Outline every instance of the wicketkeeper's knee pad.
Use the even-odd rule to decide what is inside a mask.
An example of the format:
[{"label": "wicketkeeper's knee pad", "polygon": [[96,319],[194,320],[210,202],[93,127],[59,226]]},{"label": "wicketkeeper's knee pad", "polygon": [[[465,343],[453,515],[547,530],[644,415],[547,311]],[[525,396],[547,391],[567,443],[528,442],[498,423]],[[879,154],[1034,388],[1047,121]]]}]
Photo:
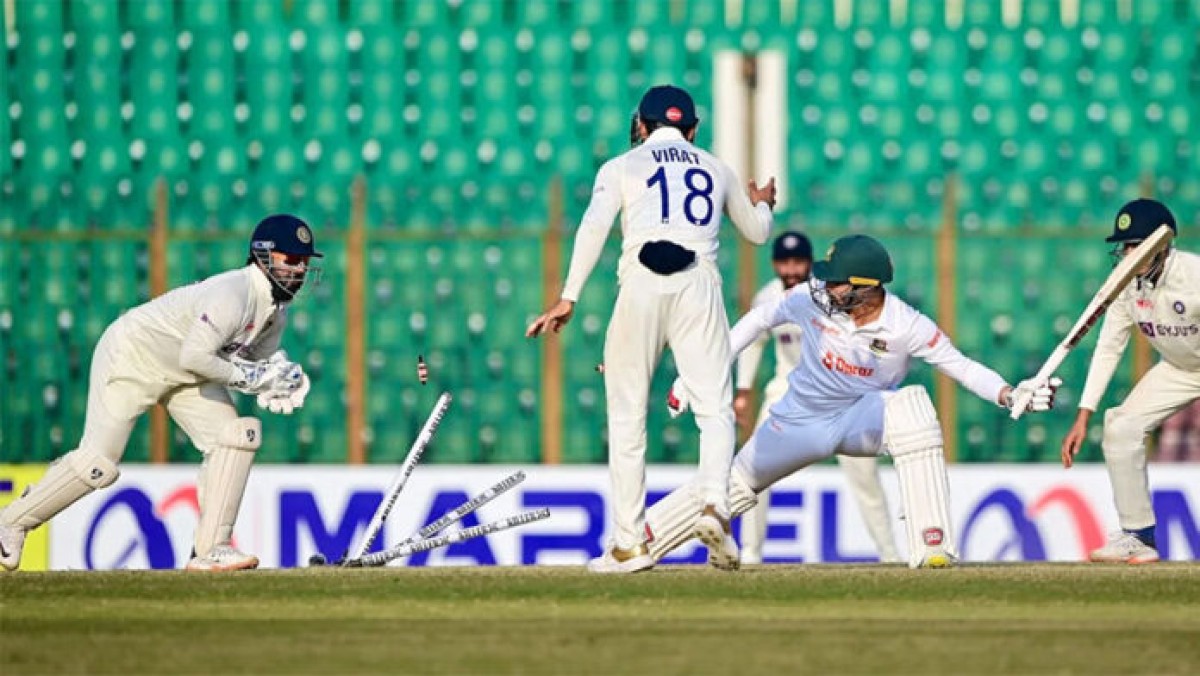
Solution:
[{"label": "wicketkeeper's knee pad", "polygon": [[1117,459],[1135,456],[1140,453],[1144,453],[1145,438],[1148,431],[1142,419],[1129,413],[1122,407],[1116,407],[1106,411],[1104,420],[1102,444],[1102,448],[1106,459],[1110,458]]},{"label": "wicketkeeper's knee pad", "polygon": [[117,465],[109,458],[101,454],[76,450],[63,457],[62,462],[69,464],[76,476],[93,490],[105,488],[113,484],[118,478],[120,473]]},{"label": "wicketkeeper's knee pad", "polygon": [[5,508],[1,516],[4,522],[29,530],[35,528],[51,518],[76,501],[96,490],[105,488],[113,484],[119,476],[118,466],[110,459],[98,453],[80,450],[74,450],[50,466],[41,480],[23,496]]},{"label": "wicketkeeper's knee pad", "polygon": [[218,442],[222,447],[244,451],[255,452],[261,447],[262,431],[261,421],[253,417],[241,417],[230,421],[218,435]]},{"label": "wicketkeeper's knee pad", "polygon": [[893,460],[898,475],[904,507],[911,567],[918,567],[924,562],[927,549],[940,547],[953,557],[957,555],[949,513],[949,491],[943,453],[943,439],[936,413],[926,390],[920,386],[909,386],[899,390],[887,400],[884,417],[884,442]]}]

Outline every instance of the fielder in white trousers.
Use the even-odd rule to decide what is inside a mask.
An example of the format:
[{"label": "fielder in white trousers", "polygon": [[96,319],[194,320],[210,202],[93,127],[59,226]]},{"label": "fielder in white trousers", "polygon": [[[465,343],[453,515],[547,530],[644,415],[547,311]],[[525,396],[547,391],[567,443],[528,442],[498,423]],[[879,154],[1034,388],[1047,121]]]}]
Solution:
[{"label": "fielder in white trousers", "polygon": [[683,378],[696,394],[696,419],[700,432],[700,458],[697,482],[702,497],[696,529],[702,538],[729,538],[728,480],[735,439],[728,328],[716,255],[722,212],[749,241],[760,244],[766,240],[773,222],[774,182],[760,190],[751,182],[748,196],[730,166],[692,144],[698,119],[690,96],[680,88],[661,86],[650,89],[640,102],[631,135],[636,147],[604,164],[597,175],[591,201],[579,227],[561,301],[528,326],[527,337],[558,330],[569,320],[584,285],[599,258],[616,215],[621,214],[622,252],[618,270],[619,292],[607,332],[604,351],[611,483],[612,544],[587,567],[596,573],[625,573],[649,569],[656,563],[647,550],[645,522],[645,459],[647,443],[646,419],[650,382],[663,349],[670,346]]},{"label": "fielder in white trousers", "polygon": [[[1152,506],[1147,469],[1146,439],[1166,418],[1200,398],[1200,255],[1171,248],[1149,263],[1110,306],[1100,331],[1080,401],[1076,421],[1062,444],[1062,464],[1070,468],[1087,435],[1088,426],[1135,329],[1144,335],[1162,359],[1145,374],[1121,404],[1105,411],[1102,448],[1110,479],[1120,529],[1111,535],[1107,544],[1089,554],[1092,562],[1141,564],[1159,561],[1155,532],[1156,521]],[[1109,242],[1118,245],[1117,255],[1124,255],[1163,223],[1175,229],[1175,218],[1163,204],[1150,199],[1138,199],[1127,204],[1119,211]]]}]

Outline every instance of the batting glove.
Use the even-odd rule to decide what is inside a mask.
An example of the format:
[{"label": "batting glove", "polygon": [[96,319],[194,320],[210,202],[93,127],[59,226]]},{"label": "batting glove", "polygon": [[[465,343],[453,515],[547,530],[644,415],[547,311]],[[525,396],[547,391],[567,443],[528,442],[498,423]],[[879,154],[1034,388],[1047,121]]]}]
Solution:
[{"label": "batting glove", "polygon": [[1052,409],[1054,405],[1054,401],[1057,390],[1062,384],[1061,378],[1052,377],[1046,381],[1038,382],[1032,379],[1023,380],[1009,394],[1008,404],[1011,410],[1014,401],[1025,394],[1029,397],[1028,404],[1023,412],[1043,412]]}]

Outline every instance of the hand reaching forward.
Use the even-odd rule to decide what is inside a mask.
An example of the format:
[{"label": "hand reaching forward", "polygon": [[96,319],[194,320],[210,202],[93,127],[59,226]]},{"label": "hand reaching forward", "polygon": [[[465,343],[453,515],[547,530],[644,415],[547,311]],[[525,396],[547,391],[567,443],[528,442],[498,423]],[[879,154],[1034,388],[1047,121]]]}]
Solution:
[{"label": "hand reaching forward", "polygon": [[574,302],[565,299],[560,301],[537,318],[528,326],[524,336],[528,338],[535,338],[549,331],[557,333],[568,323],[573,315]]}]

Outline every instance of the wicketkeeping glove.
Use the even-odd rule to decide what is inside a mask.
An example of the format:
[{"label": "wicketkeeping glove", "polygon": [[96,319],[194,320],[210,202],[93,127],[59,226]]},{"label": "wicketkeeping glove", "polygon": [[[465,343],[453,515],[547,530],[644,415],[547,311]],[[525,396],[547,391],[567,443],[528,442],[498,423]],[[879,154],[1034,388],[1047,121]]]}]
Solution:
[{"label": "wicketkeeping glove", "polygon": [[1024,412],[1043,412],[1053,408],[1056,391],[1063,384],[1061,378],[1053,377],[1045,381],[1039,382],[1030,379],[1023,380],[1009,393],[1008,406],[1011,410],[1013,403],[1024,393],[1029,393],[1029,402]]},{"label": "wicketkeeping glove", "polygon": [[243,393],[256,395],[273,390],[290,392],[299,388],[304,374],[300,366],[287,360],[286,352],[278,351],[265,361],[250,361],[235,357],[230,361],[238,370],[227,385]]},{"label": "wicketkeeping glove", "polygon": [[264,408],[275,414],[290,415],[297,409],[302,407],[310,388],[310,382],[308,376],[301,371],[299,386],[294,389],[284,388],[274,389],[258,394],[257,403],[259,407]]}]

